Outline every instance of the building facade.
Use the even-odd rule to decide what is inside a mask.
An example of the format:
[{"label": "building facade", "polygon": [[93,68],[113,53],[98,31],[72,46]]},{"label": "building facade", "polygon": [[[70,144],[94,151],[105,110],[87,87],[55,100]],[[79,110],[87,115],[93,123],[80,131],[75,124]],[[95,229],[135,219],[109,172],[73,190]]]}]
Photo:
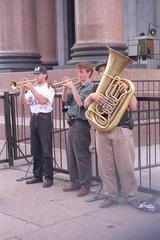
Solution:
[{"label": "building facade", "polygon": [[160,10],[160,0],[102,0],[48,0],[0,0],[0,16],[1,20],[0,31],[0,72],[8,71],[10,72],[29,71],[36,65],[41,63],[47,66],[48,69],[58,68],[70,68],[75,65],[78,61],[86,59],[95,63],[100,59],[106,59],[108,52],[107,46],[111,47],[123,53],[128,51],[128,39],[134,36],[138,36],[142,32],[148,35],[149,27],[155,27],[157,36],[160,31]]}]

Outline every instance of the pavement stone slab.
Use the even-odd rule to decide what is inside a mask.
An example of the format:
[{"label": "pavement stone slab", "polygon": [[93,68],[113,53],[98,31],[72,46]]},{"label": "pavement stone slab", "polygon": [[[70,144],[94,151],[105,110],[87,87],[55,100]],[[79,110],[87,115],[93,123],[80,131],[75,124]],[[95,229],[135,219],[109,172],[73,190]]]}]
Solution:
[{"label": "pavement stone slab", "polygon": [[[77,198],[77,192],[70,192],[64,193],[62,190],[66,182],[59,179],[55,179],[55,183],[52,187],[45,189],[43,188],[41,183],[26,186],[25,181],[15,181],[23,176],[25,172],[20,169],[7,168],[9,169],[0,170],[0,240],[74,240],[123,240],[160,240],[160,233],[159,228],[160,218],[160,214],[147,213],[142,211],[133,209],[122,201],[120,204],[107,209],[100,209],[99,207],[100,201],[90,202],[86,202],[86,200],[90,199],[96,191],[93,191],[88,195],[82,198]],[[147,196],[142,195],[142,199]]]},{"label": "pavement stone slab", "polygon": [[23,234],[29,232],[31,232],[40,228],[40,227],[17,218],[16,218],[13,216],[6,215],[5,213],[0,213],[0,238],[1,240],[5,240],[18,234]]}]

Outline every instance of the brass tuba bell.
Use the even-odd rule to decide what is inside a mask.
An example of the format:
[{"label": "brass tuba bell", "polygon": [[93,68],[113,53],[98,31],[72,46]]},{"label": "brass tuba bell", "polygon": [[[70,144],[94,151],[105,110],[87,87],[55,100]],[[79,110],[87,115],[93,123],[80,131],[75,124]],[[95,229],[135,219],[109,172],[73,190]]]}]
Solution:
[{"label": "brass tuba bell", "polygon": [[[117,126],[129,104],[131,99],[134,94],[134,85],[130,80],[119,77],[120,73],[126,65],[133,61],[128,57],[110,48],[109,49],[109,56],[106,68],[98,86],[96,92],[104,94],[105,97],[103,102],[101,103],[92,102],[89,106],[85,114],[86,117],[93,128],[103,132],[107,131],[111,131],[113,128]],[[120,92],[118,87],[120,81],[125,83],[128,87],[126,91]]]}]

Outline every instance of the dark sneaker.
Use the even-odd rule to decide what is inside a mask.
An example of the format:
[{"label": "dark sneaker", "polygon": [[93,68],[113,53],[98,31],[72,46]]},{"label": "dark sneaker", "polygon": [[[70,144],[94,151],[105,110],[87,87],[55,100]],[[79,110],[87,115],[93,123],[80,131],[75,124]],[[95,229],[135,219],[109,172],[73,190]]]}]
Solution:
[{"label": "dark sneaker", "polygon": [[87,187],[82,186],[81,187],[77,195],[77,197],[81,197],[85,196],[89,193],[89,189],[85,188]]},{"label": "dark sneaker", "polygon": [[78,191],[80,188],[80,186],[76,186],[72,184],[69,185],[64,187],[63,190],[65,192]]},{"label": "dark sneaker", "polygon": [[53,185],[53,180],[51,179],[45,179],[43,183],[43,187],[45,188],[49,187]]},{"label": "dark sneaker", "polygon": [[138,209],[140,205],[140,202],[136,199],[133,200],[128,202],[128,204],[132,207],[136,209]]},{"label": "dark sneaker", "polygon": [[43,182],[43,179],[42,178],[38,178],[34,177],[31,179],[26,181],[26,184],[32,184],[40,182]]},{"label": "dark sneaker", "polygon": [[99,206],[101,208],[107,208],[111,206],[119,204],[117,203],[119,202],[110,198],[108,198],[104,200]]}]

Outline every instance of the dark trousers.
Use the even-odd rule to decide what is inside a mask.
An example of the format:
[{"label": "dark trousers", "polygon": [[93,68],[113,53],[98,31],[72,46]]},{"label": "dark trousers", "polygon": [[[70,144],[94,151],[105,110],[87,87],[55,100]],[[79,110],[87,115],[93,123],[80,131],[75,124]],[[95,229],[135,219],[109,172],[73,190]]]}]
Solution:
[{"label": "dark trousers", "polygon": [[79,120],[74,120],[69,128],[68,139],[67,152],[68,166],[70,177],[70,179],[71,183],[77,186],[84,186],[89,189],[90,188],[91,180],[91,155],[89,149],[89,148],[91,141],[90,130],[90,126],[88,122]]},{"label": "dark trousers", "polygon": [[41,178],[43,175],[48,178],[53,179],[53,167],[52,146],[52,128],[53,124],[52,123],[51,114],[49,113],[41,113],[37,114],[33,114],[31,118],[30,124],[31,136],[31,153],[33,157],[34,161],[33,166],[33,173],[35,177]]}]

